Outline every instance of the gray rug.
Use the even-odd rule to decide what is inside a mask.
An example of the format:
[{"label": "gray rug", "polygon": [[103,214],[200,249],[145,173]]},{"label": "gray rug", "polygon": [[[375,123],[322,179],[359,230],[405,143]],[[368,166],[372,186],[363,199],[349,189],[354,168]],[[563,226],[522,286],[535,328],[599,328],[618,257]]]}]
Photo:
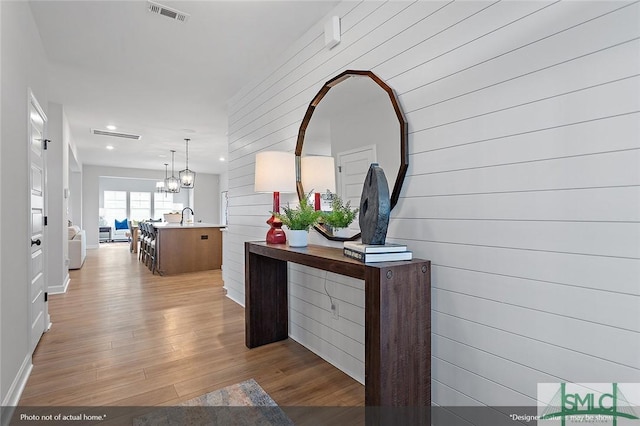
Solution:
[{"label": "gray rug", "polygon": [[220,389],[194,398],[174,407],[159,407],[148,413],[133,419],[133,426],[153,426],[164,425],[168,426],[189,425],[255,425],[268,426],[293,425],[293,423],[266,392],[262,389],[254,379],[249,380]]}]

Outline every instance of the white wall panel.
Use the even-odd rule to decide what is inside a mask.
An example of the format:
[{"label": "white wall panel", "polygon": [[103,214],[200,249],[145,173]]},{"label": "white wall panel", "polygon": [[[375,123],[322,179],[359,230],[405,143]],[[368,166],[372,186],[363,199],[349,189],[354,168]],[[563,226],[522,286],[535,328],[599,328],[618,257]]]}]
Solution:
[{"label": "white wall panel", "polygon": [[[576,57],[598,51],[620,42],[635,38],[633,24],[633,5],[622,8],[617,12],[625,16],[619,19],[627,19],[628,25],[614,32],[603,31],[599,24],[607,25],[608,13],[621,7],[619,2],[590,2],[581,6],[571,2],[561,2],[540,9],[539,13],[532,14],[509,25],[504,25],[469,44],[443,51],[429,52],[430,48],[435,49],[440,40],[428,40],[433,46],[425,42],[419,45],[420,52],[416,52],[417,47],[405,53],[415,61],[405,70],[391,70],[390,81],[402,95],[409,111],[433,103],[420,99],[420,95],[415,93],[429,85],[443,85],[447,90],[432,90],[436,102],[443,99],[534,72]],[[587,43],[580,42],[595,31],[600,31],[601,35]],[[478,81],[468,76],[483,77]],[[534,4],[539,2],[521,2]],[[594,30],[592,25],[599,25]]]},{"label": "white wall panel", "polygon": [[[582,320],[570,318],[488,300],[449,292],[434,288],[432,295],[433,310],[508,331],[515,334],[525,335],[536,340],[545,341],[568,349],[591,354],[626,366],[635,367],[640,359],[640,341],[636,332],[605,326],[594,322],[586,323]],[[505,321],[506,318],[518,318],[518,321]],[[624,347],[624,351],[616,349]]]},{"label": "white wall panel", "polygon": [[640,222],[640,187],[634,186],[617,187],[592,188],[544,191],[509,192],[460,195],[437,195],[422,197],[408,197],[401,199],[393,214],[394,218],[431,219],[483,219],[506,220],[545,220],[568,221],[613,222]]},{"label": "white wall panel", "polygon": [[[390,48],[398,52],[391,61],[376,66],[376,71],[390,75],[391,80],[399,74],[407,72],[424,64],[426,59],[430,61],[463,49],[465,56],[464,61],[471,63],[482,51],[476,47],[482,38],[504,29],[511,23],[548,6],[549,2],[541,1],[538,2],[448,2],[432,14],[427,16],[416,25],[388,42]],[[413,16],[415,12],[412,7],[408,12]],[[397,90],[403,91],[403,85],[399,84]],[[423,79],[431,74],[421,73]],[[498,33],[493,36],[502,38]]]},{"label": "white wall panel", "polygon": [[[571,318],[588,318],[592,321],[609,326],[636,332],[640,332],[640,323],[636,309],[639,295],[626,297],[614,292],[581,288],[538,281],[439,266],[432,269],[432,277],[439,289],[453,293],[472,296],[497,302]],[[565,301],[575,299],[575,303],[569,304]],[[620,315],[609,314],[617,311]]]},{"label": "white wall panel", "polygon": [[[639,370],[588,354],[575,351],[543,341],[535,340],[528,336],[515,334],[510,332],[439,312],[432,311],[432,327],[437,329],[439,334],[472,347],[529,367],[558,378],[556,381],[587,382],[595,383],[606,382],[636,382],[640,377]],[[448,359],[448,355],[443,355],[443,359]],[[535,383],[529,383],[528,386],[535,386]]]},{"label": "white wall panel", "polygon": [[292,289],[289,295],[289,301],[291,309],[291,314],[290,321],[297,324],[301,327],[317,336],[328,343],[344,351],[364,364],[364,343],[349,335],[349,331],[346,326],[342,328],[345,332],[334,332],[339,326],[331,322],[335,320],[336,324],[341,321],[332,318],[329,310],[322,309],[315,305],[306,302],[298,296],[306,296],[302,293],[297,293]]},{"label": "white wall panel", "polygon": [[290,275],[290,286],[289,290],[292,295],[298,298],[306,301],[310,304],[331,314],[330,308],[331,304],[331,300],[339,306],[339,316],[338,320],[346,320],[348,324],[340,324],[335,328],[358,342],[364,343],[364,291],[339,283],[331,282],[327,280],[327,292],[324,291],[324,284],[325,278],[313,276],[292,268],[289,269]]},{"label": "white wall panel", "polygon": [[[532,383],[542,382],[549,383],[558,382],[560,378],[536,370],[526,365],[520,364],[456,341],[436,334],[432,341],[432,357],[442,362],[453,364],[474,374],[499,383],[503,386],[532,399],[536,398],[536,386],[531,386]],[[490,405],[497,405],[500,403],[493,403]]]},{"label": "white wall panel", "polygon": [[631,223],[530,221],[452,220],[431,219],[425,220],[397,219],[389,224],[389,230],[396,238],[444,242],[454,244],[477,245],[528,250],[628,258],[633,259],[640,259],[640,224]]},{"label": "white wall panel", "polygon": [[[535,405],[535,399],[529,397],[513,390],[495,381],[489,380],[473,371],[467,370],[457,365],[438,358],[432,358],[432,373],[434,377],[449,377],[453,378],[456,384],[455,389],[467,395],[472,396],[483,394],[482,399],[478,399],[484,404],[495,407],[508,406],[528,406]],[[447,401],[442,401],[442,405],[448,405]]]},{"label": "white wall panel", "polygon": [[[428,128],[489,113],[499,112],[505,109],[527,106],[532,103],[539,102],[549,105],[551,99],[558,108],[565,106],[550,97],[567,96],[560,102],[568,102],[569,110],[573,110],[577,113],[592,109],[590,103],[597,99],[599,104],[605,101],[603,109],[609,106],[606,102],[615,103],[619,95],[616,91],[638,84],[637,79],[622,80],[615,89],[597,86],[637,76],[633,62],[628,60],[630,52],[638,51],[638,43],[635,42],[609,49],[600,56],[608,56],[602,59],[605,64],[596,75],[581,72],[585,66],[591,66],[592,57],[585,57],[513,80],[499,84],[483,90],[479,90],[440,102],[418,111],[407,113],[411,117],[426,117],[422,121]],[[621,113],[627,111],[627,105],[622,105]],[[601,92],[593,94],[588,89],[592,88]],[[578,107],[570,103],[577,102],[584,106]],[[491,96],[487,96],[487,91],[491,91]],[[630,105],[637,108],[637,103]]]},{"label": "white wall panel", "polygon": [[422,149],[422,151],[413,151],[413,159],[420,169],[430,173],[459,170],[505,164],[511,164],[556,158],[635,149],[640,135],[640,128],[637,123],[640,118],[639,112],[603,119],[597,119],[579,124],[548,128],[525,133],[479,140],[460,141],[458,145],[438,145],[452,143],[450,139],[430,139],[427,131],[413,138],[413,150]]},{"label": "white wall panel", "polygon": [[411,245],[415,255],[430,259],[433,264],[485,272],[521,278],[528,278],[536,280],[621,293],[627,295],[639,295],[638,278],[640,274],[640,263],[635,259],[628,259],[598,256],[589,256],[561,253],[480,246],[412,240],[407,242]]},{"label": "white wall panel", "polygon": [[[440,382],[436,379],[432,379],[431,389],[432,391],[432,405],[440,406],[449,405],[470,407],[483,406],[480,402],[456,390],[445,384]],[[468,425],[472,425],[474,423],[467,423]]]},{"label": "white wall panel", "polygon": [[[338,365],[345,373],[362,383],[364,382],[364,365],[351,354],[344,351],[340,348],[331,344],[304,328],[304,324],[300,324],[296,322],[290,322],[289,330],[289,334],[292,339],[302,344],[316,353],[321,354],[322,358],[334,365]],[[296,311],[291,311],[290,314],[291,315]]]},{"label": "white wall panel", "polygon": [[[340,276],[324,271],[314,270],[298,265],[291,265],[290,274],[290,281],[296,281],[299,287],[304,288],[322,294],[322,298],[329,303],[329,297],[342,301],[351,305],[355,308],[359,308],[361,314],[364,312],[364,282],[356,279],[352,279],[354,282],[362,284],[361,288],[353,287],[340,282],[333,281],[331,278]],[[354,321],[364,326],[364,319],[360,318]]]},{"label": "white wall panel", "polygon": [[[407,114],[407,119],[414,124],[414,131],[428,131],[434,128],[448,126],[459,135],[478,140],[556,126],[635,112],[640,109],[639,99],[628,95],[638,89],[638,76],[576,91],[559,92],[553,97],[540,97],[533,99],[518,99],[509,101],[499,108],[492,109],[483,103],[475,106],[476,110],[465,114],[449,109],[451,116],[446,116],[447,110],[439,110],[423,109]],[[523,122],[524,117],[528,118]]]},{"label": "white wall panel", "polygon": [[[389,227],[388,241],[408,243],[415,256],[433,261],[432,333],[433,337],[432,402],[438,405],[533,405],[538,381],[622,382],[640,380],[640,87],[639,3],[607,1],[585,2],[417,2],[342,2],[331,15],[341,16],[342,42],[331,50],[323,48],[321,21],[302,37],[269,69],[232,99],[229,108],[229,170],[230,223],[225,253],[226,286],[234,300],[244,299],[244,240],[263,240],[272,197],[253,193],[253,168],[256,152],[269,149],[292,151],[307,104],[326,80],[345,69],[371,69],[396,90],[409,122],[410,169]],[[290,266],[290,336],[361,381],[362,372],[364,283],[305,267]],[[332,318],[324,285],[339,305],[340,319]],[[284,203],[296,196],[284,195]]]},{"label": "white wall panel", "polygon": [[411,166],[419,173],[408,177],[409,182],[405,194],[413,197],[430,195],[488,193],[519,191],[616,187],[633,185],[637,186],[640,182],[640,170],[637,166],[640,160],[640,153],[635,150],[608,153],[586,156],[552,159],[545,161],[499,165],[491,167],[483,167],[443,173],[431,173],[421,170],[421,164]]}]

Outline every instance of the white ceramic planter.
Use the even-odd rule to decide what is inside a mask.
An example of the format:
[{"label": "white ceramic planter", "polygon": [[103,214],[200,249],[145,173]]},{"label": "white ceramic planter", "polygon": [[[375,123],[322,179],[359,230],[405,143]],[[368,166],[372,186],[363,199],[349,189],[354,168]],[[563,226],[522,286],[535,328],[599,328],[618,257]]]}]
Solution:
[{"label": "white ceramic planter", "polygon": [[288,238],[288,242],[290,247],[306,247],[308,244],[308,230],[287,230],[286,233]]}]

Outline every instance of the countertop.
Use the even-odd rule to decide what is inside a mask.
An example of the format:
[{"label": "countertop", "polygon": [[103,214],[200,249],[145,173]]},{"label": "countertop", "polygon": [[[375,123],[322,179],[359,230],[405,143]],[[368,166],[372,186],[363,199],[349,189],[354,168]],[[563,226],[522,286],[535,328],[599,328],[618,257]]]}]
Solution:
[{"label": "countertop", "polygon": [[195,222],[197,223],[185,223],[184,225],[180,225],[180,223],[159,222],[157,223],[153,223],[153,226],[158,229],[177,229],[200,228],[224,228],[225,225],[218,224]]}]

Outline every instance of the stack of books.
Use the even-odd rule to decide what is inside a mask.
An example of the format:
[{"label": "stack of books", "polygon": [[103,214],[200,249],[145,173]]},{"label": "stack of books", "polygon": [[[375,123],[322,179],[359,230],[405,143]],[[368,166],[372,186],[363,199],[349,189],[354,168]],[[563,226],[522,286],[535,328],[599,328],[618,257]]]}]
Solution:
[{"label": "stack of books", "polygon": [[366,263],[408,260],[412,260],[412,252],[407,250],[407,246],[402,244],[396,244],[390,243],[382,245],[370,245],[349,241],[345,241],[344,244],[343,252],[345,256]]}]

